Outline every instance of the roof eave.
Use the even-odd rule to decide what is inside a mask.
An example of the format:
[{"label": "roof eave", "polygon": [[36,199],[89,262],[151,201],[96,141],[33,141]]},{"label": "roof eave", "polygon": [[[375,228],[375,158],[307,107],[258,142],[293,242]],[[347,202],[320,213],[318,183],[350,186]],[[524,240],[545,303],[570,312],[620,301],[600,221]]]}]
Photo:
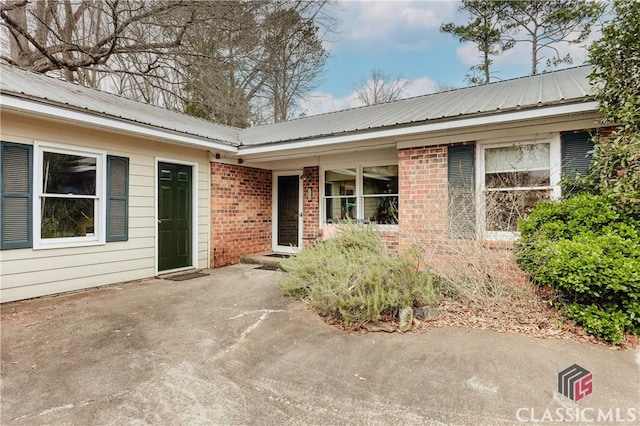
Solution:
[{"label": "roof eave", "polygon": [[323,135],[294,140],[273,142],[254,145],[244,145],[239,148],[238,155],[250,155],[304,148],[310,149],[322,146],[335,145],[374,139],[400,137],[408,135],[450,130],[483,125],[499,124],[530,119],[536,119],[563,115],[597,111],[597,102],[586,99],[581,99],[569,102],[544,105],[537,105],[525,108],[518,108],[508,111],[502,110],[485,114],[468,115],[428,121],[401,124],[391,127],[382,127],[375,129],[362,129],[347,133],[330,135]]},{"label": "roof eave", "polygon": [[59,105],[55,103],[48,103],[41,100],[32,99],[10,93],[2,92],[0,96],[0,107],[7,110],[38,115],[49,118],[66,121],[71,121],[82,124],[114,131],[123,132],[146,138],[151,138],[174,144],[185,145],[231,153],[237,153],[237,144],[221,140],[208,138],[170,130],[151,125],[125,119],[87,111],[82,111],[72,108],[68,105]]}]

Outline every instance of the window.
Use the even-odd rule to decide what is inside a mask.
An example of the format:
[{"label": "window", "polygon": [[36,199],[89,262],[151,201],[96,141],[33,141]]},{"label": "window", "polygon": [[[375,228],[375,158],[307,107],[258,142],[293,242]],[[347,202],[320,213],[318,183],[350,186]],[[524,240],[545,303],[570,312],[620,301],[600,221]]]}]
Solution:
[{"label": "window", "polygon": [[482,201],[481,221],[484,229],[489,236],[498,237],[514,236],[517,229],[517,223],[518,219],[525,217],[537,202],[542,199],[552,199],[559,195],[559,168],[556,160],[559,156],[559,141],[554,141],[529,143],[524,142],[498,146],[485,146],[480,150],[481,160],[483,167],[479,177],[481,187]]},{"label": "window", "polygon": [[1,141],[0,149],[0,250],[39,247],[62,247],[128,240],[129,158],[107,155],[94,151],[75,149],[49,144],[30,145]]},{"label": "window", "polygon": [[352,219],[357,219],[356,177],[356,169],[344,169],[342,170],[329,170],[325,171],[325,217],[327,223],[334,223],[341,220]]},{"label": "window", "polygon": [[36,246],[61,245],[73,243],[104,242],[105,238],[104,208],[105,208],[103,185],[104,181],[104,155],[100,153],[70,150],[54,146],[36,145],[36,177],[36,198],[34,207]]},{"label": "window", "polygon": [[345,220],[359,220],[387,225],[393,225],[397,224],[398,215],[397,211],[398,203],[398,165],[386,165],[382,166],[370,166],[351,168],[324,170],[324,215],[326,223],[335,223]]}]

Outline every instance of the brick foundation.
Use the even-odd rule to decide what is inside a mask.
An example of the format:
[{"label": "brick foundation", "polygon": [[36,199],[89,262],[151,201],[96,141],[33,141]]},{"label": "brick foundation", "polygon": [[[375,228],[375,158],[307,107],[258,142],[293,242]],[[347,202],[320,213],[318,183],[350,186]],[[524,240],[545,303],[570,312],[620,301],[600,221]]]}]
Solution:
[{"label": "brick foundation", "polygon": [[272,171],[218,163],[211,163],[211,268],[238,263],[241,256],[271,251],[272,235]]}]

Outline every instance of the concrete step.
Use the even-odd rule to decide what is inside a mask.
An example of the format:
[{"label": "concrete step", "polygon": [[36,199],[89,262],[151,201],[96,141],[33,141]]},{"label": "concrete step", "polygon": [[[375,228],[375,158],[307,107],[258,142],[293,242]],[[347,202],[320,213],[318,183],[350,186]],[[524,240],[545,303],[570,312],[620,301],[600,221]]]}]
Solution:
[{"label": "concrete step", "polygon": [[288,255],[273,253],[262,253],[258,254],[243,256],[240,259],[240,263],[247,264],[253,264],[265,266],[270,268],[277,269],[280,265],[281,259],[285,258],[290,256]]}]

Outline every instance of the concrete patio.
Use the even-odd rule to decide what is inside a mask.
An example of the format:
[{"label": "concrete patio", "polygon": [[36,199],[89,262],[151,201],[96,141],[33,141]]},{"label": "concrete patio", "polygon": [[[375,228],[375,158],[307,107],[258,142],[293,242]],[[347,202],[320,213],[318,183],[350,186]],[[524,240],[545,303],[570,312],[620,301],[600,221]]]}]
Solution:
[{"label": "concrete patio", "polygon": [[[635,424],[640,418],[640,352],[558,340],[542,340],[520,335],[458,328],[442,328],[421,333],[349,334],[331,328],[300,302],[283,298],[275,285],[279,272],[256,269],[256,265],[238,265],[204,272],[210,275],[186,281],[152,280],[124,284],[80,293],[5,304],[1,308],[1,425],[67,424],[95,425],[300,424],[514,424],[544,420],[546,410],[557,421],[559,414],[578,413],[587,424],[603,412],[605,422]],[[576,403],[557,393],[557,373],[575,363],[593,373],[593,392]]]}]

